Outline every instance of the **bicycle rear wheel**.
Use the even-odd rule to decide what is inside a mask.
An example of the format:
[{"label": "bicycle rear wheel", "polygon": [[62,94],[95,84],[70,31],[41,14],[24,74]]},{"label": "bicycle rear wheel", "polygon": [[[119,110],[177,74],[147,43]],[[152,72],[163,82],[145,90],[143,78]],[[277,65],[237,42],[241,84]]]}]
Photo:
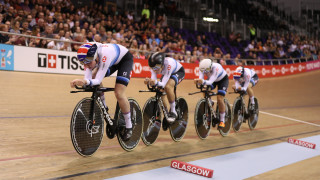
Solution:
[{"label": "bicycle rear wheel", "polygon": [[[156,104],[156,98],[154,97],[150,97],[146,102],[143,109],[143,124],[144,124],[142,133],[142,137],[141,137],[144,144],[148,146],[153,144],[156,140],[159,134],[161,126],[161,122],[162,118],[161,109],[159,104]],[[155,109],[155,113],[154,115],[154,111]]]},{"label": "bicycle rear wheel", "polygon": [[142,117],[142,113],[139,105],[136,100],[132,98],[128,98],[128,99],[130,106],[131,117],[132,127],[133,128],[132,132],[132,136],[128,141],[124,141],[121,136],[123,133],[125,129],[125,120],[120,108],[118,104],[117,103],[115,118],[117,122],[117,138],[122,148],[127,151],[132,151],[139,143],[141,137],[143,126]]},{"label": "bicycle rear wheel", "polygon": [[[100,146],[103,136],[104,125],[103,114],[101,108],[98,104],[96,100],[93,102],[93,98],[84,98],[77,104],[73,112],[71,119],[70,129],[71,137],[72,142],[75,149],[81,156],[90,156],[94,154]],[[94,103],[94,106],[93,119],[90,119],[90,112],[92,103]]]},{"label": "bicycle rear wheel", "polygon": [[203,98],[198,101],[198,102],[195,109],[194,120],[195,127],[197,134],[198,135],[200,139],[205,139],[209,136],[211,127],[211,120],[212,122],[211,115],[211,111],[207,103],[207,107],[205,107],[205,101],[207,101]]},{"label": "bicycle rear wheel", "polygon": [[182,140],[186,132],[186,130],[188,122],[188,106],[186,100],[182,97],[178,97],[177,100],[176,110],[178,115],[176,121],[175,119],[174,123],[169,126],[170,132],[170,134],[173,140],[177,142]]},{"label": "bicycle rear wheel", "polygon": [[[223,128],[218,128],[219,132],[222,136],[227,136],[229,133],[231,128],[232,120],[232,114],[230,105],[227,99],[224,99],[225,107],[225,127]],[[219,109],[217,112],[217,115],[219,115]],[[218,107],[217,108],[218,110]]]},{"label": "bicycle rear wheel", "polygon": [[239,131],[241,126],[244,119],[244,112],[242,112],[242,105],[241,98],[239,97],[237,97],[234,102],[233,107],[233,111],[232,126],[234,131],[237,132]]},{"label": "bicycle rear wheel", "polygon": [[[250,129],[251,130],[255,129],[256,126],[258,121],[259,115],[259,106],[258,101],[255,97],[254,99],[255,103],[255,111],[252,115],[251,113],[250,116],[248,120],[248,124]],[[248,103],[250,106],[251,102],[249,98],[249,103]]]}]

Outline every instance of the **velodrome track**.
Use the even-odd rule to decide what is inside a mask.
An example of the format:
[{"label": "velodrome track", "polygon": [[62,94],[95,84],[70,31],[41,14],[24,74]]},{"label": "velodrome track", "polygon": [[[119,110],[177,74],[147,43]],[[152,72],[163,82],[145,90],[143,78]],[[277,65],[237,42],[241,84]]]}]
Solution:
[{"label": "velodrome track", "polygon": [[[221,137],[216,129],[211,130],[211,135],[205,140],[200,140],[196,134],[193,121],[195,104],[202,95],[188,96],[188,93],[198,91],[191,80],[185,80],[178,86],[178,95],[186,97],[189,107],[189,122],[186,135],[181,142],[173,142],[168,131],[161,131],[158,140],[154,145],[147,147],[142,143],[132,152],[126,152],[121,148],[116,139],[110,140],[105,136],[99,150],[91,157],[85,159],[76,153],[71,143],[69,130],[71,114],[76,103],[82,98],[90,95],[84,93],[70,94],[69,82],[75,78],[82,78],[82,76],[35,73],[0,71],[0,179],[104,179],[122,176],[131,178],[137,177],[129,174],[170,166],[171,159],[175,159],[186,162],[215,157],[228,157],[231,153],[236,161],[238,152],[265,147],[284,142],[290,137],[297,139],[320,135],[320,120],[319,116],[320,108],[320,71],[311,72],[284,77],[265,79],[261,79],[254,89],[260,105],[260,116],[256,131],[250,131],[247,124],[243,124],[240,133],[231,132],[228,137]],[[269,170],[261,170],[261,167],[250,165],[250,162],[242,165],[251,171],[262,172],[250,177],[252,179],[319,179],[320,175],[319,167],[320,163],[320,155],[310,158]],[[143,79],[132,79],[128,87],[127,94],[137,100],[142,108],[145,102],[152,94],[145,93],[139,94],[138,90],[146,89],[143,83]],[[170,169],[170,176],[165,179],[174,179],[182,175],[187,179],[193,179],[197,176],[177,170]],[[111,113],[114,112],[116,100],[111,92],[105,94]],[[213,179],[227,179],[216,169],[203,164],[200,166],[215,170]],[[104,86],[114,86],[115,78],[107,78],[103,80]],[[232,179],[242,179],[230,168],[225,174],[233,174]],[[260,155],[260,162],[265,162],[273,156]],[[232,104],[237,95],[227,95],[228,100]],[[301,147],[295,156],[299,157],[307,149]],[[274,156],[280,157],[286,153],[280,150],[275,152]],[[307,150],[313,152],[319,152],[320,141],[318,141],[316,150]],[[229,158],[224,161],[232,162]],[[229,87],[233,84],[231,80]]]}]

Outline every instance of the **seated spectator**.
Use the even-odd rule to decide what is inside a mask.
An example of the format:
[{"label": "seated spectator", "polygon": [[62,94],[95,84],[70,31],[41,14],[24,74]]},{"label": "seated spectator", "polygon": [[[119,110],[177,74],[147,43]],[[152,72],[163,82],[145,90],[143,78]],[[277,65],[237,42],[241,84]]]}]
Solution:
[{"label": "seated spectator", "polygon": [[234,60],[236,65],[239,66],[245,65],[244,64],[244,63],[241,59],[241,54],[237,54]]},{"label": "seated spectator", "polygon": [[[9,35],[0,33],[0,43],[5,44],[12,44],[12,41],[15,41],[15,39],[10,38]],[[0,31],[8,32],[8,26],[5,24],[1,24],[0,27]]]},{"label": "seated spectator", "polygon": [[255,42],[253,39],[249,45],[248,43],[248,45],[244,50],[245,52],[254,51],[255,51]]},{"label": "seated spectator", "polygon": [[[247,58],[245,59],[251,59],[256,60],[257,58],[256,53],[254,53],[251,51],[250,51]],[[246,65],[254,65],[255,64],[254,61],[247,60],[246,63]]]},{"label": "seated spectator", "polygon": [[11,33],[14,33],[21,34],[20,27],[20,22],[16,20],[16,21],[13,22],[13,25],[11,29],[10,30]]}]

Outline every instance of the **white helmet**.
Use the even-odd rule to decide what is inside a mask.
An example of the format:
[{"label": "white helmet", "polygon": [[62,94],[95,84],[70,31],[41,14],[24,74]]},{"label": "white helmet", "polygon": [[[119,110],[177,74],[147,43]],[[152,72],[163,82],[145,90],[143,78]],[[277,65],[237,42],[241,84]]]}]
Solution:
[{"label": "white helmet", "polygon": [[210,59],[204,59],[200,61],[199,66],[199,70],[202,72],[210,72],[211,70],[212,64],[212,60]]}]

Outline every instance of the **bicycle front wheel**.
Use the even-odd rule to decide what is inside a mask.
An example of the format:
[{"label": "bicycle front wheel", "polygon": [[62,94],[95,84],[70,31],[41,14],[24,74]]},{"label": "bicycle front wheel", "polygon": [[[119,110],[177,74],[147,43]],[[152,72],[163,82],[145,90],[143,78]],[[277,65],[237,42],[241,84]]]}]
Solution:
[{"label": "bicycle front wheel", "polygon": [[243,106],[242,108],[242,101],[240,97],[237,97],[234,102],[233,107],[233,113],[232,126],[234,131],[237,132],[239,131],[241,126],[244,119],[244,112],[242,110]]},{"label": "bicycle front wheel", "polygon": [[[225,127],[223,128],[218,128],[219,132],[222,136],[227,136],[229,133],[231,128],[232,120],[232,114],[230,105],[227,99],[224,99],[225,107]],[[218,113],[217,113],[218,115],[220,114]]]},{"label": "bicycle front wheel", "polygon": [[[94,154],[100,146],[103,136],[104,125],[103,114],[101,108],[96,101],[91,98],[84,98],[77,104],[73,112],[71,119],[70,129],[71,137],[72,142],[75,149],[81,156],[90,156]],[[93,116],[90,116],[90,112],[91,114],[93,110]],[[92,109],[92,104],[94,108]],[[90,118],[93,117],[93,119]]]},{"label": "bicycle front wheel", "polygon": [[128,98],[129,103],[130,105],[130,109],[132,126],[133,130],[132,131],[132,136],[129,140],[125,141],[121,138],[121,133],[122,135],[125,129],[125,120],[120,108],[118,104],[117,103],[115,118],[117,122],[117,138],[121,147],[125,150],[128,151],[132,151],[139,143],[141,137],[143,126],[142,117],[142,113],[139,105],[136,100],[132,98]]},{"label": "bicycle front wheel", "polygon": [[170,134],[173,140],[177,142],[182,140],[186,132],[186,130],[188,122],[188,106],[186,100],[182,97],[178,97],[177,100],[176,110],[178,115],[176,121],[175,119],[174,123],[169,126],[170,132]]},{"label": "bicycle front wheel", "polygon": [[195,127],[197,134],[200,139],[205,139],[209,136],[211,127],[211,120],[212,122],[211,115],[212,113],[207,103],[207,106],[204,105],[206,104],[205,101],[207,101],[203,98],[199,100],[196,106],[194,116],[194,121]]},{"label": "bicycle front wheel", "polygon": [[[249,118],[248,123],[250,130],[251,130],[255,129],[256,126],[258,121],[259,115],[259,106],[258,101],[255,97],[254,99],[255,103],[255,108],[254,113],[251,113]],[[249,106],[251,103],[249,98],[249,104],[248,102]]]},{"label": "bicycle front wheel", "polygon": [[161,109],[159,104],[156,104],[156,98],[154,97],[150,97],[146,102],[143,109],[143,124],[144,124],[142,133],[142,137],[141,137],[144,143],[144,144],[148,146],[153,144],[156,140],[159,134],[161,126],[161,122],[162,118]]}]

